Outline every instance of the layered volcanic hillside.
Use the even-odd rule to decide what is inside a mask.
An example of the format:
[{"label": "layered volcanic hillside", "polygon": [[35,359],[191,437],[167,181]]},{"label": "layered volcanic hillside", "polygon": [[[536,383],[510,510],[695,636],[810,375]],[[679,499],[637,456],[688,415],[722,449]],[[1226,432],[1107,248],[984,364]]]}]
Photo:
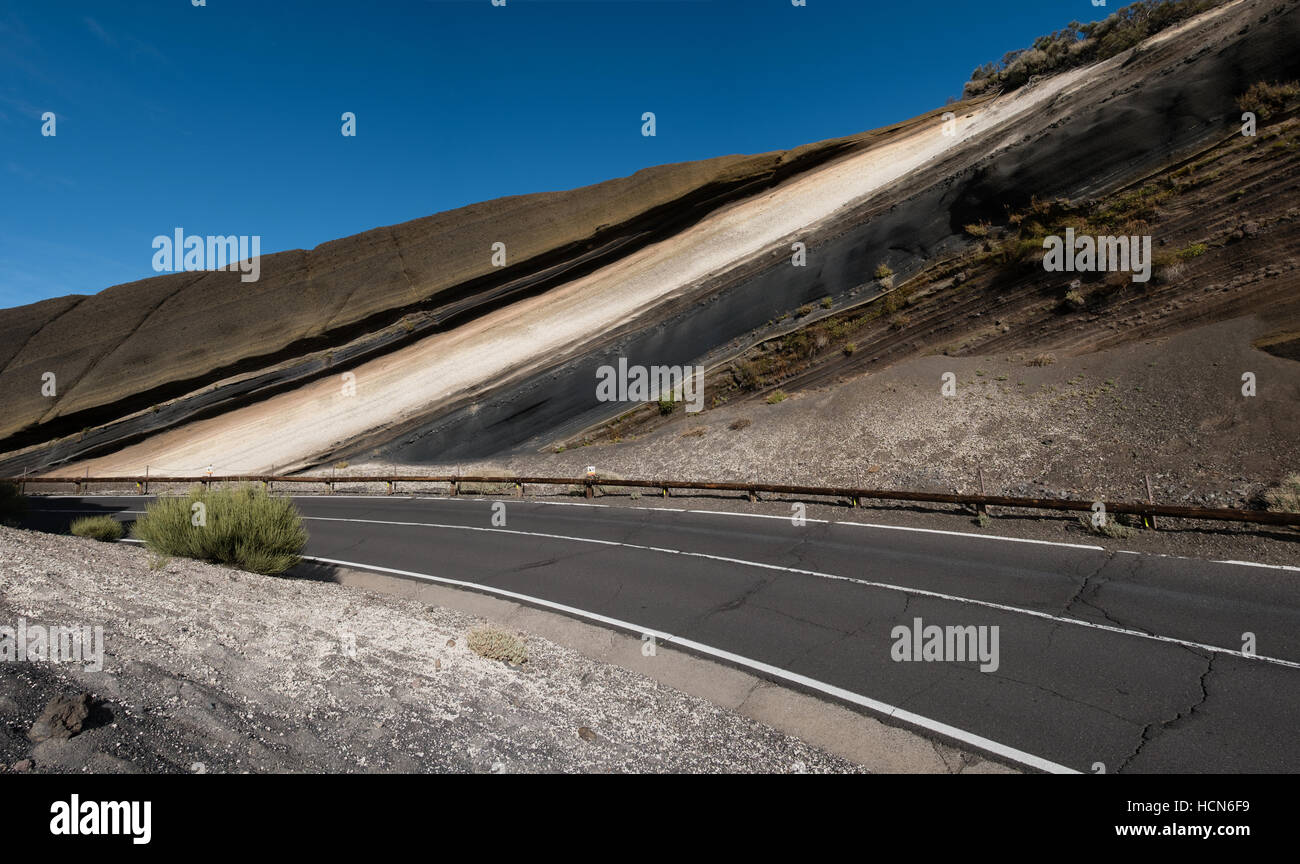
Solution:
[{"label": "layered volcanic hillside", "polygon": [[[303,469],[342,458],[427,465],[539,451],[655,433],[656,445],[628,462],[641,471],[674,459],[661,427],[683,416],[598,400],[596,370],[606,364],[704,365],[709,412],[840,381],[931,354],[1037,357],[1035,385],[1065,389],[1064,359],[1249,316],[1254,324],[1224,331],[1272,350],[1282,393],[1294,384],[1298,281],[1296,100],[1284,86],[1253,136],[1242,136],[1242,100],[1257,84],[1300,80],[1300,4],[1293,0],[1234,0],[1102,60],[979,97],[876,132],[773,154],[667,166],[580,190],[503,199],[263,259],[261,281],[241,284],[238,273],[181,273],[1,312],[2,474],[72,469],[93,474],[190,473],[211,464],[218,473]],[[1043,240],[1066,232],[1153,237],[1153,281],[1134,284],[1126,274],[1051,274],[1042,267]],[[1270,415],[1255,444],[1285,438],[1286,412]],[[776,443],[749,452],[754,471],[781,460]],[[1201,432],[1234,427],[1236,403]],[[60,381],[56,398],[41,395],[43,372]],[[507,248],[507,266],[493,267],[492,245]],[[1183,451],[1194,463],[1209,437]],[[796,434],[816,444],[816,423]],[[1171,390],[1150,399],[1188,399]]]}]

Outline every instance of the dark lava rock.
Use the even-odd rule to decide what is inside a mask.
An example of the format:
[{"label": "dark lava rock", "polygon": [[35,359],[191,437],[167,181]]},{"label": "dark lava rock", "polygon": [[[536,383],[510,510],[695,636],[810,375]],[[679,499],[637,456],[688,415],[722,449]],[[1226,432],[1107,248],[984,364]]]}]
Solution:
[{"label": "dark lava rock", "polygon": [[28,733],[28,738],[36,743],[51,739],[68,739],[79,733],[90,714],[91,702],[91,695],[85,692],[76,694],[61,694],[53,698]]}]

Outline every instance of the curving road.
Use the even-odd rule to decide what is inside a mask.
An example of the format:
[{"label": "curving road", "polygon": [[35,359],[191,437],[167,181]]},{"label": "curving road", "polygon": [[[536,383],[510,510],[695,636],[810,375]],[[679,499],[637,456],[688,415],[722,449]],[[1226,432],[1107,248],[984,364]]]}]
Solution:
[{"label": "curving road", "polygon": [[[305,554],[322,561],[465,585],[601,621],[726,660],[1034,769],[1087,772],[1300,772],[1300,568],[1266,567],[1108,551],[1095,546],[1059,544],[837,521],[794,526],[789,519],[691,509],[646,508],[502,499],[296,496],[312,534]],[[918,617],[924,626],[998,627],[996,667],[982,672],[979,660],[895,661],[894,626],[913,627]],[[148,499],[97,496],[37,498],[35,526],[57,530],[78,513],[111,511],[131,520]],[[1254,634],[1254,657],[1242,656],[1244,634]]]}]

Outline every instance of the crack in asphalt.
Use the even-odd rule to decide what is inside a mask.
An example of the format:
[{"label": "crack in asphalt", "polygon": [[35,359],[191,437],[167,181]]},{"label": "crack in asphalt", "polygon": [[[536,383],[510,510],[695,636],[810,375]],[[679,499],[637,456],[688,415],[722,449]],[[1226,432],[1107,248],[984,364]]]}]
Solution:
[{"label": "crack in asphalt", "polygon": [[1207,702],[1209,696],[1207,682],[1212,671],[1217,654],[1211,653],[1207,656],[1198,652],[1185,649],[1206,661],[1206,668],[1199,678],[1200,698],[1185,711],[1181,711],[1169,720],[1146,724],[1143,730],[1138,744],[1134,751],[1126,757],[1114,773],[1122,773],[1141,753],[1147,744],[1181,722],[1189,718]]},{"label": "crack in asphalt", "polygon": [[1103,561],[1090,573],[1083,577],[1075,594],[1067,600],[1060,614],[1064,616],[1069,614],[1072,606],[1079,603],[1100,614],[1106,621],[1115,626],[1151,634],[1147,629],[1124,623],[1113,617],[1095,601],[1084,596],[1092,588],[1091,593],[1094,598],[1106,581],[1092,583],[1114,560],[1116,552],[1112,550],[1107,550]]}]

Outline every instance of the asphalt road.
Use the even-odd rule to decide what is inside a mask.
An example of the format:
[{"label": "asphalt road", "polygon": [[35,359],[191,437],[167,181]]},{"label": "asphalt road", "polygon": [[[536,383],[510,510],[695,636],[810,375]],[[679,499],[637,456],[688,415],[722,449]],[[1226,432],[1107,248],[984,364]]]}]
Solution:
[{"label": "asphalt road", "polygon": [[[335,496],[296,498],[311,535],[305,554],[321,559],[452,580],[614,620],[629,629],[651,634],[849,702],[907,725],[1034,767],[1088,772],[1300,772],[1300,570],[1115,552],[1096,548],[877,526],[866,521],[806,522],[719,512],[476,499]],[[896,660],[895,626],[914,628],[918,617],[924,626],[997,627],[996,669],[978,659]],[[79,511],[111,511],[131,520],[145,498],[39,498],[32,514],[34,526],[57,530]],[[1253,657],[1242,656],[1245,634],[1254,634]]]}]

